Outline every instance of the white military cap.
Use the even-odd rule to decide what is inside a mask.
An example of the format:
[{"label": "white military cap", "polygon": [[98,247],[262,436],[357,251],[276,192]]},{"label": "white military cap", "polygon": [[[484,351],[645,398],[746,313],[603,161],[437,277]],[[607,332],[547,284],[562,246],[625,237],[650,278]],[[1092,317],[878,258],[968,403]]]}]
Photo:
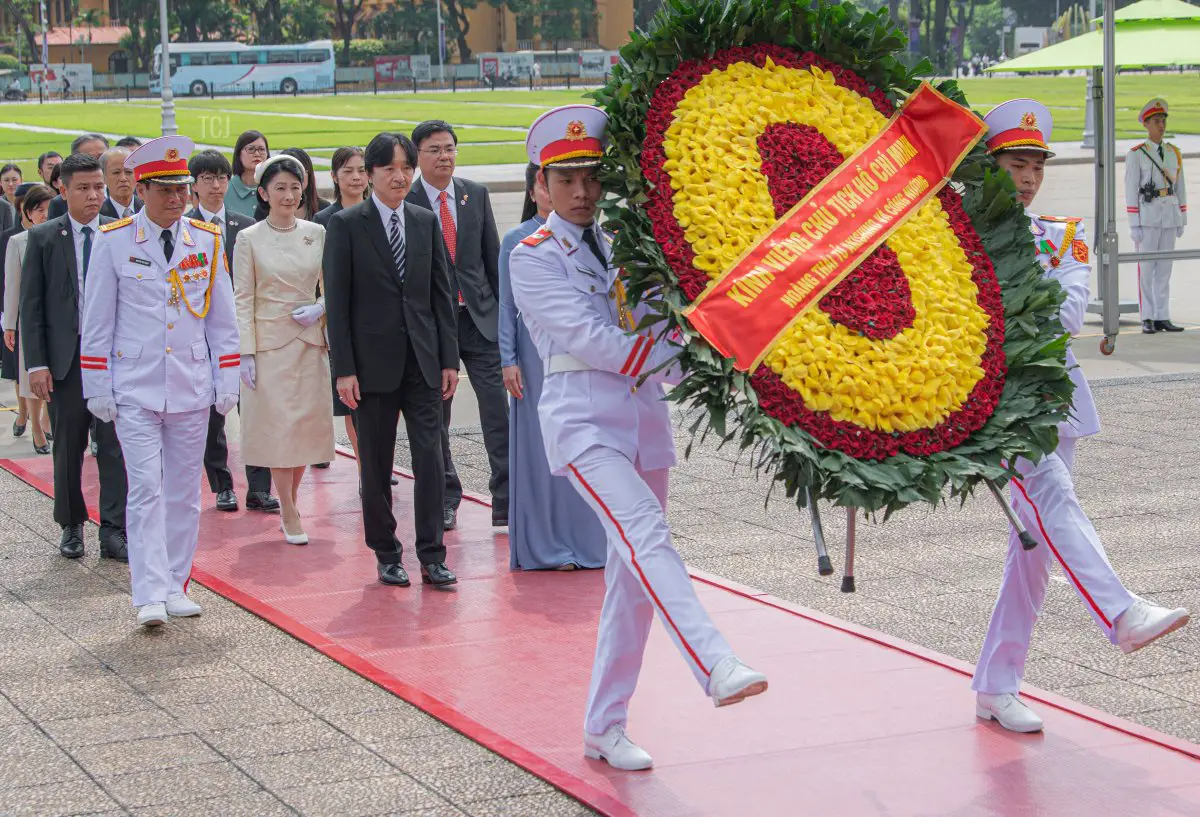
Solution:
[{"label": "white military cap", "polygon": [[1047,107],[1035,100],[1027,98],[1019,98],[1000,103],[983,118],[989,129],[985,143],[989,153],[994,154],[1004,150],[1037,150],[1053,156],[1049,146],[1053,128],[1053,118]]},{"label": "white military cap", "polygon": [[1144,124],[1149,117],[1157,114],[1168,115],[1168,104],[1164,99],[1158,98],[1149,100],[1139,113],[1139,122]]},{"label": "white military cap", "polygon": [[599,164],[606,144],[607,113],[597,107],[584,104],[572,104],[553,109],[539,116],[530,127],[526,142],[527,154],[531,162],[544,167],[550,166],[564,168],[592,167]]},{"label": "white military cap", "polygon": [[155,138],[134,149],[125,160],[124,167],[134,171],[136,182],[150,182],[175,185],[192,183],[193,179],[188,170],[188,159],[194,148],[193,140],[185,136],[172,135]]}]

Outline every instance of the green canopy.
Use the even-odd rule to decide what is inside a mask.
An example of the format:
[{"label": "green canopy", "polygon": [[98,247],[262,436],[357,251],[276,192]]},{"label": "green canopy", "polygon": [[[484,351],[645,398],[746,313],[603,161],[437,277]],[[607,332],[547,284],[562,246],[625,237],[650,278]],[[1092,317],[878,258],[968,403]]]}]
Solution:
[{"label": "green canopy", "polygon": [[[1194,19],[1152,20],[1141,19],[1117,23],[1115,30],[1115,64],[1119,67],[1144,67],[1200,65],[1200,14]],[[990,67],[989,71],[1027,72],[1102,67],[1104,54],[1103,33],[1097,30]],[[1139,6],[1175,3],[1191,9],[1200,10],[1178,0],[1145,0],[1124,10],[1131,11]]]},{"label": "green canopy", "polygon": [[[1140,20],[1200,19],[1200,7],[1191,4],[1182,0],[1142,0],[1142,1],[1117,11],[1114,18],[1115,22],[1118,26],[1124,22]],[[1103,18],[1096,18],[1095,22],[1101,22]]]}]

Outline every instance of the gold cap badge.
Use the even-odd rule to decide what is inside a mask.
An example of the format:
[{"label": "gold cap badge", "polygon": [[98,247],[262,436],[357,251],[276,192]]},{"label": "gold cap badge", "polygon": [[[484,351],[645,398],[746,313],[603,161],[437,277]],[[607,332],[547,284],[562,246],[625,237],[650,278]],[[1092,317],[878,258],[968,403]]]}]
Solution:
[{"label": "gold cap badge", "polygon": [[566,130],[566,139],[571,140],[581,140],[587,138],[587,132],[585,124],[580,120],[573,120],[568,123]]},{"label": "gold cap badge", "polygon": [[1038,130],[1037,116],[1031,112],[1026,112],[1021,118],[1019,125],[1019,129],[1030,130]]}]

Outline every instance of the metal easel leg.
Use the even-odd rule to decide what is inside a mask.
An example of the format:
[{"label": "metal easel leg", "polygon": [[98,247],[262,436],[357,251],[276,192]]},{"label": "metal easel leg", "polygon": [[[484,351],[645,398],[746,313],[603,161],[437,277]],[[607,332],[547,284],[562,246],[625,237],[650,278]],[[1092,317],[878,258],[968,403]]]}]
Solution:
[{"label": "metal easel leg", "polygon": [[830,575],[834,572],[830,558],[828,554],[825,542],[819,509],[810,489],[806,487],[805,491],[806,499],[810,513],[812,527],[818,559],[818,574],[824,576]]},{"label": "metal easel leg", "polygon": [[1017,534],[1024,550],[1032,550],[1037,546],[1038,542],[1025,528],[1016,513],[1005,499],[994,481],[989,479],[985,481],[1002,509],[1010,525]]},{"label": "metal easel leg", "polygon": [[844,593],[851,593],[856,591],[854,573],[854,568],[856,537],[856,509],[851,507],[847,509],[847,536],[844,572],[840,589]]}]

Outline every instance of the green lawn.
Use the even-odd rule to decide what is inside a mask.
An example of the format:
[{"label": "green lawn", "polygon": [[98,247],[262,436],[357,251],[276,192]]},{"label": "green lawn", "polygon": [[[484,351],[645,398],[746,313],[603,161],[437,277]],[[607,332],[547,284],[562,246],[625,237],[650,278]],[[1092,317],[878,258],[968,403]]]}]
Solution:
[{"label": "green lawn", "polygon": [[[458,126],[462,148],[459,160],[464,165],[522,162],[524,130],[542,111],[557,105],[587,101],[584,91],[539,91],[506,90],[442,93],[277,97],[176,101],[179,130],[202,143],[231,148],[239,132],[252,128],[268,133],[272,148],[299,147],[311,150],[316,157],[328,157],[337,146],[364,143],[382,129],[410,131],[415,123],[430,118],[442,118]],[[91,130],[148,137],[157,134],[160,118],[156,100],[135,100],[131,102],[0,105],[0,122],[60,129],[66,133],[40,133],[0,127],[0,161],[18,160],[27,169],[38,154],[50,148],[65,152],[73,133]],[[1078,141],[1084,124],[1084,77],[1032,77],[1017,79],[984,77],[959,81],[973,107],[982,113],[1005,99],[1031,95],[1051,107],[1055,120],[1054,141]],[[1200,133],[1200,76],[1195,74],[1121,75],[1117,82],[1118,137],[1127,138],[1144,134],[1135,116],[1147,99],[1159,94],[1171,103],[1170,133]]]}]

